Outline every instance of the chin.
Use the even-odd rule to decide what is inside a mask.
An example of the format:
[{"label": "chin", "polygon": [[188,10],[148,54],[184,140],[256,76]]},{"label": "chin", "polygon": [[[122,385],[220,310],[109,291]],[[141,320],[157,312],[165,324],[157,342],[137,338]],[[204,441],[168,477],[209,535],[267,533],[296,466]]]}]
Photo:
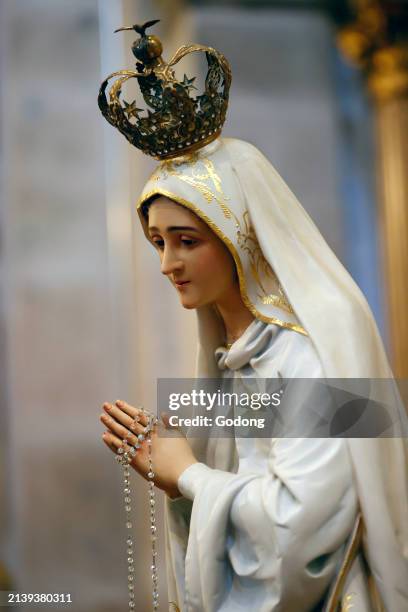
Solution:
[{"label": "chin", "polygon": [[199,305],[197,302],[191,300],[189,301],[182,301],[181,304],[185,309],[195,309],[200,306]]},{"label": "chin", "polygon": [[185,298],[180,300],[182,306],[186,309],[194,309],[199,308],[199,307],[204,305],[205,304],[201,301],[197,299],[189,298],[186,296],[183,297]]}]

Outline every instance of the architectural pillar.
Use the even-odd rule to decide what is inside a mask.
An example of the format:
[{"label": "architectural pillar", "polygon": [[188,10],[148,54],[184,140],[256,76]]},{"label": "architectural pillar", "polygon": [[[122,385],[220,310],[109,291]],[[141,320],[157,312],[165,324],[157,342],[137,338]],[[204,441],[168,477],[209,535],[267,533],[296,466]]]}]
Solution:
[{"label": "architectural pillar", "polygon": [[339,31],[338,43],[345,56],[363,70],[367,86],[373,98],[375,111],[378,168],[379,220],[383,251],[386,299],[392,368],[396,377],[408,378],[408,171],[408,48],[407,33],[403,31],[403,24],[407,22],[408,8],[401,2],[388,3],[375,0],[354,0],[355,12],[355,21]]}]

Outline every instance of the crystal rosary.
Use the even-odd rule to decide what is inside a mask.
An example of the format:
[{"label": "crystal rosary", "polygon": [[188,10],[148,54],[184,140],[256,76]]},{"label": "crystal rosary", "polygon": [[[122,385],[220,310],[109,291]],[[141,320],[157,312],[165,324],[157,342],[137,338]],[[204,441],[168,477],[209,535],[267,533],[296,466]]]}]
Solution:
[{"label": "crystal rosary", "polygon": [[126,528],[129,534],[126,539],[127,549],[128,579],[129,609],[134,610],[136,606],[135,601],[134,572],[134,558],[133,539],[131,535],[131,531],[133,526],[131,518],[132,505],[131,507],[130,471],[129,467],[134,457],[144,441],[146,441],[148,446],[148,467],[150,518],[151,546],[152,562],[151,566],[152,588],[152,607],[154,611],[159,609],[158,577],[157,566],[157,544],[156,507],[154,476],[151,453],[152,449],[152,443],[151,434],[154,427],[158,423],[158,419],[152,415],[145,412],[142,407],[142,413],[148,417],[148,423],[144,430],[144,433],[137,435],[137,442],[133,445],[129,442],[128,437],[129,437],[139,421],[139,417],[134,418],[129,431],[124,438],[121,445],[118,449],[116,458],[123,468],[124,486],[123,490],[126,516]]}]

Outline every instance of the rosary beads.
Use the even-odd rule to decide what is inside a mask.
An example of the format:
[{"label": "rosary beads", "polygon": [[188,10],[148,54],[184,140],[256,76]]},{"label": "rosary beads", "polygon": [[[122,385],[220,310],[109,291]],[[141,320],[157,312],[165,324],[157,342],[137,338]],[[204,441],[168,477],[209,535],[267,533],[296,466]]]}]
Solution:
[{"label": "rosary beads", "polygon": [[146,441],[148,448],[148,467],[150,518],[151,552],[152,556],[151,570],[152,586],[152,605],[153,611],[158,610],[159,606],[158,580],[157,561],[157,536],[155,486],[153,480],[154,476],[152,460],[152,441],[151,436],[153,428],[158,423],[158,419],[152,415],[147,413],[142,408],[142,413],[148,417],[148,423],[144,430],[144,433],[137,435],[137,441],[133,446],[129,441],[129,437],[139,421],[139,417],[135,417],[130,427],[130,430],[124,438],[121,445],[118,449],[116,458],[123,468],[124,488],[123,488],[126,519],[126,528],[128,533],[126,541],[127,549],[128,581],[129,609],[133,611],[136,607],[135,600],[134,571],[134,544],[131,532],[133,525],[131,517],[132,505],[131,507],[130,471],[129,467],[134,457],[144,441]]}]

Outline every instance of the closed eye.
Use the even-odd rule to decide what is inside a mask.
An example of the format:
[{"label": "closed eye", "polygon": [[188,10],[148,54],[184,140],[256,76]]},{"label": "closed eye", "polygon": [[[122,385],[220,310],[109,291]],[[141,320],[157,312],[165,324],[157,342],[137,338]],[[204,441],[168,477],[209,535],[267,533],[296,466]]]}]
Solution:
[{"label": "closed eye", "polygon": [[[198,243],[198,240],[197,240],[190,238],[180,238],[180,242],[184,245],[188,247],[193,246]],[[154,239],[153,237],[152,241],[155,246],[160,250],[162,250],[164,246],[164,240],[160,239]]]},{"label": "closed eye", "polygon": [[164,241],[162,240],[154,240],[153,238],[153,243],[160,251],[164,246]]},{"label": "closed eye", "polygon": [[186,238],[181,238],[181,241],[184,245],[191,246],[197,243],[197,240]]}]

